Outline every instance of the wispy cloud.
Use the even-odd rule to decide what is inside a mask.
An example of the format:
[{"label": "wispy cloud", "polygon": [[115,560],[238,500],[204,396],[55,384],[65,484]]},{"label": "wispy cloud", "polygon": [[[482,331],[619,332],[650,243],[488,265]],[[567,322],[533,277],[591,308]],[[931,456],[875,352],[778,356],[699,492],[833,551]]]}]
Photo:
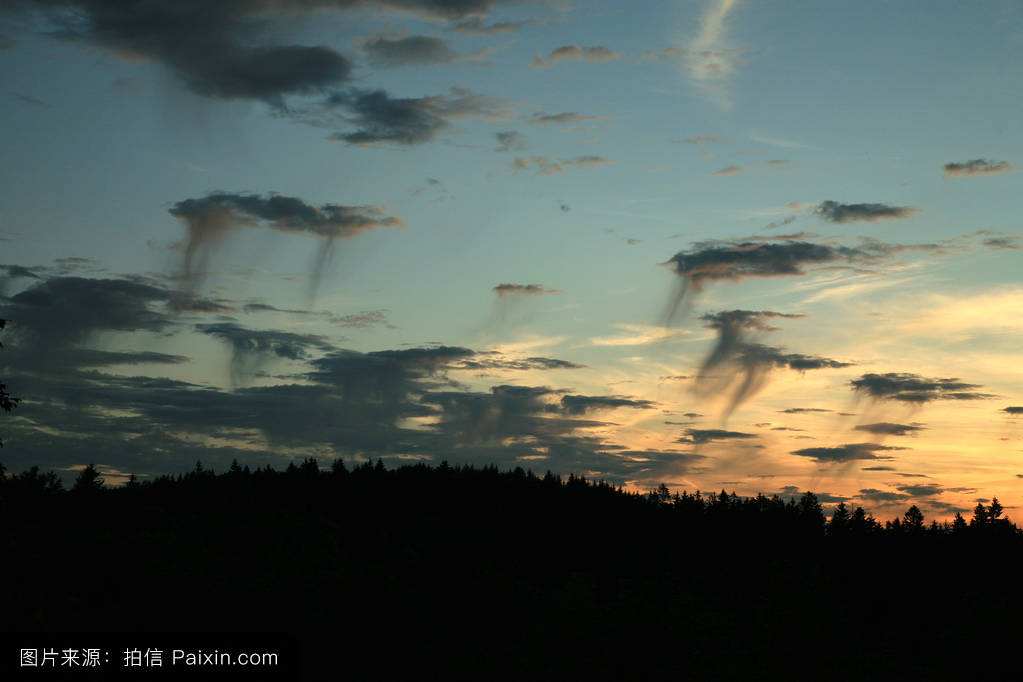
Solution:
[{"label": "wispy cloud", "polygon": [[715,103],[723,110],[732,109],[731,86],[731,78],[739,63],[739,51],[731,48],[728,41],[727,28],[727,19],[737,4],[737,0],[713,0],[701,17],[699,34],[690,42],[684,58],[683,65],[693,85],[706,97]]},{"label": "wispy cloud", "polygon": [[590,340],[593,346],[633,346],[646,345],[682,336],[689,334],[685,330],[670,329],[659,326],[620,323],[613,325],[624,333],[614,336],[597,337]]}]

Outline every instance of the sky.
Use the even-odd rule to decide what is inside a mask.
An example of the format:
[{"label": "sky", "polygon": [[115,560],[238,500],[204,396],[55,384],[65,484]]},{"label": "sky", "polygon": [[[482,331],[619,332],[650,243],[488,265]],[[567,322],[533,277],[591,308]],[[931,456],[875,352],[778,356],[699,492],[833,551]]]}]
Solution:
[{"label": "sky", "polygon": [[914,504],[939,519],[997,496],[1010,512],[1023,501],[1023,282],[1020,165],[1023,161],[1023,7],[1017,2],[902,2],[414,0],[13,0],[0,9],[0,157],[0,317],[7,318],[0,375],[23,403],[0,421],[1,461],[12,472],[35,466],[69,475],[94,462],[112,483],[191,469],[197,460],[221,470],[231,463],[282,466],[295,459],[488,464],[585,475],[644,490],[654,486],[790,496],[811,489],[828,505],[843,501],[887,518]]}]

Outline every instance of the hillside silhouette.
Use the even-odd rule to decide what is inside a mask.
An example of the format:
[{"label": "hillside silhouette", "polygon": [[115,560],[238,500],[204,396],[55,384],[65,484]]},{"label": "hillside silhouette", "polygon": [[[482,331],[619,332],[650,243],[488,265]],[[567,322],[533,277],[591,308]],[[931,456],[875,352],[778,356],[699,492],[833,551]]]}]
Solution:
[{"label": "hillside silhouette", "polygon": [[679,679],[1010,679],[1023,590],[1020,575],[1023,535],[995,501],[949,523],[928,522],[916,507],[883,524],[859,508],[840,506],[828,517],[812,492],[797,499],[657,491],[639,495],[602,482],[489,468],[414,465],[388,470],[378,461],[349,469],[339,461],[326,471],[308,459],[283,471],[235,466],[218,474],[198,464],[190,473],[108,488],[94,466],[86,467],[68,489],[55,474],[33,469],[0,477],[2,627],[6,632],[103,631],[285,632],[299,641],[303,679],[641,679],[671,675]]}]

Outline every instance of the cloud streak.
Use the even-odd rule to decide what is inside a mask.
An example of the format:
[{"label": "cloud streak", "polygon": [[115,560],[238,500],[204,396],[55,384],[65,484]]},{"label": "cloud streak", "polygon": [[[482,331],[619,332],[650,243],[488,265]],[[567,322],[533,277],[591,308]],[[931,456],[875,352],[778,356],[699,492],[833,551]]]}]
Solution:
[{"label": "cloud streak", "polygon": [[701,18],[699,32],[682,53],[684,67],[691,82],[700,93],[726,111],[732,109],[731,86],[731,79],[739,64],[740,51],[731,48],[728,39],[728,18],[738,4],[737,0],[711,0]]}]

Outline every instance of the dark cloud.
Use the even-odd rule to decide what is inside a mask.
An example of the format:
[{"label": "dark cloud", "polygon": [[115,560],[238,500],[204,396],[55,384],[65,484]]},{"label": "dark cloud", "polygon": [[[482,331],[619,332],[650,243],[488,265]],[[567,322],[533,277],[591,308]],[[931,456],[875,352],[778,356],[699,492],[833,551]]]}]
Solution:
[{"label": "dark cloud", "polygon": [[557,294],[562,293],[558,290],[554,289],[550,289],[538,284],[501,283],[493,287],[493,291],[500,297],[517,296],[531,296]]},{"label": "dark cloud", "polygon": [[572,168],[598,167],[613,164],[611,160],[601,156],[591,155],[587,155],[566,159],[553,159],[543,156],[534,156],[526,158],[516,158],[513,162],[513,168],[517,171],[521,170],[536,169],[536,175],[552,175],[560,173]]},{"label": "dark cloud", "polygon": [[883,220],[909,218],[919,210],[915,208],[873,203],[844,204],[829,200],[818,205],[815,209],[815,213],[827,221],[835,223],[865,222],[877,222]]},{"label": "dark cloud", "polygon": [[326,98],[318,109],[295,113],[298,118],[310,124],[326,127],[346,126],[354,129],[347,132],[334,132],[328,139],[361,146],[382,144],[415,145],[431,141],[455,119],[466,118],[494,119],[503,116],[503,105],[499,100],[479,95],[467,89],[452,87],[447,95],[437,95],[414,98],[395,98],[383,90],[367,90],[353,89],[337,92]]},{"label": "dark cloud", "polygon": [[465,360],[459,363],[455,368],[469,370],[515,370],[519,371],[532,370],[580,369],[586,366],[555,358],[535,357],[530,357],[519,359],[511,359],[500,357],[500,353],[492,353],[478,353],[474,358]]},{"label": "dark cloud", "polygon": [[274,357],[287,360],[303,360],[307,358],[310,350],[328,351],[334,347],[323,336],[274,330],[256,330],[243,327],[234,323],[225,323],[202,324],[195,326],[199,332],[213,337],[227,344],[231,349],[230,372],[232,384],[236,386],[240,385],[253,375]]},{"label": "dark cloud", "polygon": [[605,63],[619,59],[621,55],[604,46],[587,46],[565,45],[552,50],[545,58],[537,54],[530,65],[535,68],[548,68],[561,61],[585,61],[591,63]]},{"label": "dark cloud", "polygon": [[[819,236],[814,233],[803,231],[794,233],[767,235],[754,235],[744,238],[744,241],[759,242],[766,242],[777,241],[781,242],[790,241],[803,241]],[[771,224],[764,229],[769,229],[777,225]]]},{"label": "dark cloud", "polygon": [[280,232],[312,235],[323,239],[312,272],[312,290],[315,291],[323,270],[332,258],[336,240],[350,238],[374,228],[402,226],[401,220],[385,214],[381,207],[328,204],[316,207],[298,198],[274,194],[264,196],[249,194],[217,192],[201,198],[179,201],[168,211],[186,225],[188,233],[184,251],[184,276],[193,287],[201,274],[205,272],[211,248],[223,241],[230,232],[241,227],[267,226]]},{"label": "dark cloud", "polygon": [[732,431],[720,429],[698,429],[688,428],[685,433],[677,442],[699,445],[725,440],[745,440],[758,438],[756,434]]},{"label": "dark cloud", "polygon": [[130,60],[147,60],[166,66],[190,89],[201,96],[225,99],[257,99],[283,110],[288,96],[317,94],[351,79],[352,62],[331,47],[267,43],[266,36],[273,35],[274,22],[301,15],[312,16],[321,11],[372,8],[414,13],[423,17],[465,22],[468,29],[483,18],[501,0],[220,0],[211,3],[204,0],[14,0],[0,11],[36,10],[50,23],[46,31],[63,39],[93,45]]},{"label": "dark cloud", "polygon": [[989,248],[997,250],[1023,250],[1023,242],[1017,237],[990,237],[983,240],[982,244]]},{"label": "dark cloud", "polygon": [[173,322],[167,311],[159,309],[158,304],[168,304],[173,298],[175,293],[146,282],[126,279],[93,279],[77,277],[56,277],[44,281],[11,297],[3,308],[1,317],[13,320],[15,334],[31,334],[31,345],[68,344],[86,340],[89,336],[105,331],[135,332],[140,331],[158,332],[167,329]]},{"label": "dark cloud", "polygon": [[704,315],[702,319],[708,328],[718,331],[717,343],[702,363],[696,382],[695,389],[699,395],[708,396],[728,394],[728,401],[722,417],[727,418],[736,408],[765,386],[770,371],[775,368],[787,368],[801,371],[816,369],[846,367],[850,364],[826,358],[784,352],[778,348],[750,342],[749,335],[756,332],[769,332],[777,329],[769,322],[774,319],[799,318],[803,315],[763,311],[733,310]]},{"label": "dark cloud", "polygon": [[779,221],[773,221],[765,225],[764,229],[774,229],[785,226],[789,225],[795,222],[799,217],[798,215],[791,215],[793,216],[788,216],[783,219]]},{"label": "dark cloud", "polygon": [[499,131],[494,134],[498,144],[494,151],[501,152],[518,151],[526,149],[528,145],[525,136],[518,132],[514,131]]},{"label": "dark cloud", "polygon": [[833,410],[821,408],[787,408],[778,412],[788,414],[818,413],[829,413]]},{"label": "dark cloud", "polygon": [[35,107],[44,108],[52,108],[52,105],[47,102],[31,96],[16,92],[10,92],[11,96],[21,102]]},{"label": "dark cloud", "polygon": [[242,309],[245,313],[277,312],[298,315],[316,315],[313,311],[298,309],[284,309],[268,304],[256,302],[245,304]]},{"label": "dark cloud", "polygon": [[924,429],[923,425],[915,424],[902,424],[886,422],[880,422],[878,423],[859,425],[854,429],[880,435],[892,435],[899,436],[912,435]]},{"label": "dark cloud", "polygon": [[868,487],[867,489],[860,489],[858,497],[864,501],[882,504],[888,504],[902,502],[910,497],[905,494],[889,491],[885,491]]},{"label": "dark cloud", "polygon": [[355,3],[308,0],[298,1],[232,0],[210,3],[193,0],[149,0],[145,2],[123,2],[119,0],[23,0],[14,7],[37,7],[53,25],[51,33],[69,41],[89,43],[128,59],[153,61],[171,69],[188,88],[202,96],[225,99],[257,99],[283,109],[286,96],[314,94],[349,80],[352,68],[351,60],[327,46],[259,44],[266,32],[258,30],[274,14],[307,12],[318,9],[343,8]]},{"label": "dark cloud", "polygon": [[1010,415],[1023,415],[1023,406],[1009,406],[1002,409],[1002,411]]},{"label": "dark cloud", "polygon": [[917,484],[915,485],[899,485],[895,487],[901,492],[912,497],[928,497],[941,494],[945,489],[936,484]]},{"label": "dark cloud", "polygon": [[696,243],[690,250],[679,252],[666,262],[681,279],[667,311],[667,320],[672,320],[691,296],[699,292],[709,283],[724,281],[738,282],[750,278],[766,278],[804,275],[810,267],[843,264],[854,265],[872,264],[902,253],[915,251],[926,252],[940,252],[942,247],[935,244],[903,245],[886,243],[871,239],[863,239],[857,246],[840,246],[802,241],[788,241],[780,243],[753,241],[713,241]]},{"label": "dark cloud", "polygon": [[197,297],[186,297],[141,278],[97,279],[68,276],[56,276],[39,282],[0,303],[0,317],[11,320],[11,346],[2,357],[20,372],[59,376],[80,376],[84,369],[119,365],[160,364],[179,364],[189,361],[186,356],[149,351],[130,351],[97,348],[113,333],[145,333],[167,335],[178,329],[180,312],[219,312],[223,306]]},{"label": "dark cloud", "polygon": [[280,308],[272,305],[259,302],[253,302],[243,305],[242,310],[247,313],[256,313],[273,312],[299,316],[320,317],[337,326],[348,328],[363,329],[379,325],[389,326],[386,310],[371,310],[341,315],[325,311]]},{"label": "dark cloud", "polygon": [[462,58],[459,54],[449,48],[444,40],[434,37],[417,35],[400,38],[390,38],[379,36],[365,40],[361,46],[371,64],[380,67],[397,67],[404,66],[449,63]]},{"label": "dark cloud", "polygon": [[740,166],[733,164],[714,171],[711,175],[720,176],[732,176],[740,174],[744,169]]},{"label": "dark cloud", "polygon": [[491,24],[486,24],[482,18],[477,16],[468,18],[451,26],[451,30],[470,35],[491,35],[511,33],[519,31],[520,29],[534,24],[535,22],[530,20],[520,21],[515,21],[495,22]]},{"label": "dark cloud", "polygon": [[564,413],[571,415],[580,415],[599,410],[626,407],[640,409],[653,409],[657,404],[647,400],[638,400],[615,396],[600,396],[566,395],[561,398],[561,406]]},{"label": "dark cloud", "polygon": [[39,266],[28,267],[16,265],[0,265],[0,296],[5,296],[8,292],[11,284],[16,280],[22,279],[41,280],[43,274],[47,270],[43,267]]},{"label": "dark cloud", "polygon": [[1005,173],[1013,169],[1013,165],[1006,161],[995,161],[984,159],[974,159],[968,161],[948,163],[943,166],[945,176],[968,176],[989,175]]},{"label": "dark cloud", "polygon": [[937,400],[975,400],[991,398],[996,396],[975,391],[982,386],[963,382],[956,378],[928,378],[908,373],[886,373],[882,374],[868,373],[850,382],[854,392],[874,400],[892,400],[909,403],[921,404]]},{"label": "dark cloud", "polygon": [[814,447],[795,450],[791,454],[802,457],[810,458],[822,464],[843,463],[858,460],[867,460],[890,459],[890,456],[880,455],[876,453],[907,449],[893,446],[886,446],[874,443],[856,443],[852,444],[845,444],[833,447]]},{"label": "dark cloud", "polygon": [[571,112],[563,112],[554,114],[550,114],[543,112],[537,112],[532,115],[528,122],[539,125],[562,124],[579,123],[591,120],[596,120],[600,117]]},{"label": "dark cloud", "polygon": [[861,467],[861,471],[894,471],[896,467],[884,465],[879,465],[875,466]]},{"label": "dark cloud", "polygon": [[355,313],[337,316],[331,314],[330,319],[332,323],[341,327],[361,329],[382,325],[389,326],[387,316],[386,310],[370,310]]}]

